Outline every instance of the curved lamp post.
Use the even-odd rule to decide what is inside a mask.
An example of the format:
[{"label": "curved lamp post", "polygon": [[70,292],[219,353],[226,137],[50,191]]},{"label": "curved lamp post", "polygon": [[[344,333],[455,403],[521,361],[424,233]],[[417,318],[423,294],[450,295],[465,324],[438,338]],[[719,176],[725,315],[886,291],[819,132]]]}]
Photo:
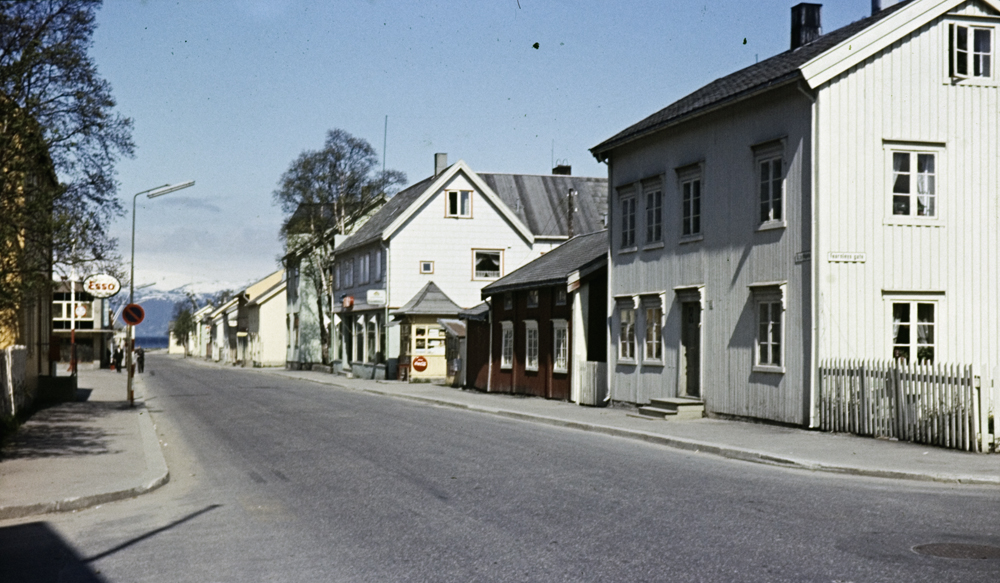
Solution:
[{"label": "curved lamp post", "polygon": [[[190,181],[175,185],[168,184],[136,193],[133,198],[132,221],[132,232],[129,289],[129,304],[134,303],[134,265],[136,201],[139,196],[144,194],[150,199],[193,186],[195,182]],[[133,379],[134,374],[132,356],[134,345],[133,326],[128,325],[126,339],[127,393],[130,407],[134,404]]]}]

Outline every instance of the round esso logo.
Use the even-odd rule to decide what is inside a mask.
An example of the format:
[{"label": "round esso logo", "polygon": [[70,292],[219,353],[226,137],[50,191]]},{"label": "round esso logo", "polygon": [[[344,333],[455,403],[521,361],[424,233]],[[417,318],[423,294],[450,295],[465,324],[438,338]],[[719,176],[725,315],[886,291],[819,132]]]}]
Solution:
[{"label": "round esso logo", "polygon": [[83,290],[96,298],[109,298],[115,296],[121,290],[121,285],[118,279],[113,276],[106,274],[97,274],[89,277],[83,282]]}]

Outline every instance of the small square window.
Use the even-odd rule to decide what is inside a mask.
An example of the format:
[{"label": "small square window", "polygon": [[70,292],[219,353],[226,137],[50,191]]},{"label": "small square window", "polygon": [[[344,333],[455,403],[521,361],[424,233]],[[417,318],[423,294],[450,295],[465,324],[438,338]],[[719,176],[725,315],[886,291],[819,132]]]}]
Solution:
[{"label": "small square window", "polygon": [[513,309],[513,295],[510,291],[502,295],[503,297],[504,309],[509,311]]},{"label": "small square window", "polygon": [[434,261],[420,261],[420,274],[434,274]]},{"label": "small square window", "polygon": [[527,291],[527,308],[537,308],[539,304],[539,291],[536,289]]},{"label": "small square window", "polygon": [[465,190],[447,191],[447,208],[446,217],[452,217],[471,218],[471,201],[472,191]]},{"label": "small square window", "polygon": [[555,294],[555,305],[559,306],[566,305],[567,301],[567,290],[563,287],[556,287]]}]

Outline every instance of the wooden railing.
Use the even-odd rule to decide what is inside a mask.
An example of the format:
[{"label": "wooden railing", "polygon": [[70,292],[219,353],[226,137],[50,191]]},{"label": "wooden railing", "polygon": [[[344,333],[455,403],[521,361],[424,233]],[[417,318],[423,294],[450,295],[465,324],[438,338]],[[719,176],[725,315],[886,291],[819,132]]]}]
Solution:
[{"label": "wooden railing", "polygon": [[996,419],[1000,392],[983,370],[976,371],[970,365],[920,365],[889,361],[835,359],[822,362],[820,368],[820,426],[822,430],[909,441],[968,451],[988,452],[997,450]]}]

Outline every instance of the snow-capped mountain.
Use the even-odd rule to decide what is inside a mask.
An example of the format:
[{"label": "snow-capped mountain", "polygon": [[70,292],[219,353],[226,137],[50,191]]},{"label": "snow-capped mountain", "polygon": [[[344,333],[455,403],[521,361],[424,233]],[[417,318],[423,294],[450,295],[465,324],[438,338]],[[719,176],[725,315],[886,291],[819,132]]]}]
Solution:
[{"label": "snow-capped mountain", "polygon": [[[175,305],[179,302],[188,301],[188,285],[170,290],[160,290],[153,288],[143,288],[134,291],[134,302],[144,307],[145,317],[142,323],[136,327],[136,335],[147,337],[161,336],[167,337],[169,328],[169,323],[173,317]],[[203,307],[219,290],[192,292],[198,308]],[[128,303],[128,291],[125,289],[112,299],[112,308],[117,315],[120,308]]]}]

